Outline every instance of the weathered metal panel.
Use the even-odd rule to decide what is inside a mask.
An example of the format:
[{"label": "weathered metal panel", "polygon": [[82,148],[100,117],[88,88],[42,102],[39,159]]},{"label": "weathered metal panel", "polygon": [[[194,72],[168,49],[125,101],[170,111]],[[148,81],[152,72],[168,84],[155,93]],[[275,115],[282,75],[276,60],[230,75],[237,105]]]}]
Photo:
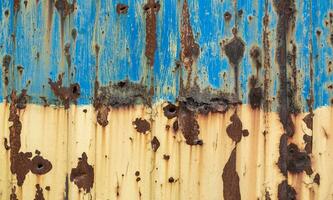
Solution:
[{"label": "weathered metal panel", "polygon": [[333,199],[331,172],[333,168],[332,130],[333,76],[333,1],[303,0],[171,0],[159,2],[155,0],[126,0],[122,1],[96,0],[81,1],[73,0],[0,0],[0,54],[2,70],[0,70],[0,135],[4,144],[0,151],[0,199],[220,199]]}]

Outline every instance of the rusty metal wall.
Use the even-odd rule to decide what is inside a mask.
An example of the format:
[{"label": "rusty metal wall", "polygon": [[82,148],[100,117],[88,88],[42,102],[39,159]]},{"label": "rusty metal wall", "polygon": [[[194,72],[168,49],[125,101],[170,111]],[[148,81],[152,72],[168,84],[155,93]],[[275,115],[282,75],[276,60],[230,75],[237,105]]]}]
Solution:
[{"label": "rusty metal wall", "polygon": [[0,73],[0,136],[3,143],[0,153],[0,199],[12,200],[25,199],[180,199],[257,199],[302,200],[333,199],[333,182],[331,172],[333,168],[333,107],[333,0],[307,0],[170,0],[164,1],[146,0],[0,0],[0,56],[2,69]]}]

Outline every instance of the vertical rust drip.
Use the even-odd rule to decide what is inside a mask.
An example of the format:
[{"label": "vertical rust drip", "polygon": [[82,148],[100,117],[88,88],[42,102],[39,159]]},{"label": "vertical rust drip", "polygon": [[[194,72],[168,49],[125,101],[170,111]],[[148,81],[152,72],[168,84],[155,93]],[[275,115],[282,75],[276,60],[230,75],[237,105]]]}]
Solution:
[{"label": "vertical rust drip", "polygon": [[43,189],[41,188],[39,184],[36,184],[36,191],[34,200],[45,200],[43,193]]},{"label": "vertical rust drip", "polygon": [[236,147],[235,147],[232,152],[223,170],[222,178],[223,182],[223,194],[224,200],[240,200],[241,198],[239,182],[239,177],[236,170]]},{"label": "vertical rust drip", "polygon": [[148,60],[148,64],[151,68],[154,64],[154,58],[157,47],[157,42],[156,38],[157,34],[156,31],[157,23],[156,16],[160,8],[160,6],[159,2],[155,2],[155,0],[147,0],[149,1],[145,4],[143,8],[146,15],[146,43],[145,56],[146,56]]},{"label": "vertical rust drip", "polygon": [[264,105],[263,107],[265,112],[269,112],[270,110],[269,102],[270,102],[269,98],[270,94],[269,95],[270,87],[270,72],[271,68],[270,57],[270,52],[269,33],[269,22],[268,5],[268,1],[266,0],[265,7],[265,14],[263,20],[264,29],[262,35],[263,33],[263,45],[264,73]]},{"label": "vertical rust drip", "polygon": [[77,185],[77,186],[80,190],[81,188],[87,192],[89,193],[92,187],[93,187],[94,179],[94,170],[92,166],[93,165],[89,165],[88,160],[88,158],[85,152],[84,153],[83,151],[81,159],[80,157],[76,168],[72,168],[70,176],[70,181]]},{"label": "vertical rust drip", "polygon": [[18,200],[16,193],[16,189],[15,185],[12,189],[12,191],[10,195],[10,200]]}]

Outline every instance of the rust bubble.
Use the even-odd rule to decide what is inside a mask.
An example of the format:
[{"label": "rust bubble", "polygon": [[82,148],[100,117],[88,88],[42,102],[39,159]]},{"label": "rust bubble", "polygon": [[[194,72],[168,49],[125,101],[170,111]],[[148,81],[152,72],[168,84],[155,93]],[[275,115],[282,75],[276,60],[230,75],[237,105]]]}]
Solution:
[{"label": "rust bubble", "polygon": [[88,194],[93,186],[94,178],[94,170],[92,166],[88,164],[88,158],[85,152],[84,152],[79,160],[76,168],[72,168],[70,176],[70,181],[77,185],[77,186],[80,190],[81,188],[85,190]]},{"label": "rust bubble", "polygon": [[31,172],[34,174],[38,175],[42,175],[47,173],[52,169],[52,165],[50,161],[46,159],[45,159],[41,156],[38,155],[32,158],[34,159],[30,160],[32,161]]},{"label": "rust bubble", "polygon": [[239,180],[240,180],[238,174],[236,170],[236,147],[235,147],[232,152],[225,166],[224,167],[222,175],[223,185],[223,196],[225,200],[236,200],[241,199],[240,191]]},{"label": "rust bubble", "polygon": [[134,128],[138,131],[137,132],[144,134],[146,134],[146,132],[150,130],[150,124],[147,120],[140,118],[136,118],[136,120],[131,123],[136,127]]},{"label": "rust bubble", "polygon": [[129,6],[128,8],[128,5],[119,3],[120,4],[117,4],[116,8],[117,14],[127,14]]},{"label": "rust bubble", "polygon": [[168,117],[166,118],[171,119],[177,116],[178,108],[178,107],[173,104],[169,103],[167,106],[163,107],[163,109],[165,117]]},{"label": "rust bubble", "polygon": [[148,0],[148,2],[144,5],[143,9],[145,13],[146,19],[146,41],[145,56],[147,57],[149,66],[153,66],[154,64],[154,60],[155,52],[157,48],[157,42],[156,40],[157,36],[156,30],[157,26],[157,22],[156,17],[157,19],[157,14],[160,8],[160,6],[159,2],[155,2],[155,0]]},{"label": "rust bubble", "polygon": [[34,200],[45,200],[43,193],[43,189],[41,188],[39,184],[36,184],[35,188],[36,186],[36,191]]},{"label": "rust bubble", "polygon": [[242,123],[236,112],[230,117],[230,121],[233,122],[229,125],[227,127],[226,131],[228,135],[233,141],[237,143],[241,141],[242,136],[248,136],[249,134],[248,130],[247,129],[243,129]]},{"label": "rust bubble", "polygon": [[151,146],[154,152],[156,152],[160,146],[160,143],[156,136],[154,136],[151,142]]},{"label": "rust bubble", "polygon": [[72,84],[68,87],[63,86],[62,83],[62,76],[64,75],[59,75],[58,78],[58,80],[54,82],[50,79],[49,80],[49,84],[55,96],[59,98],[63,104],[66,110],[67,108],[68,110],[70,103],[71,102],[77,103],[76,102],[80,95],[80,85],[76,83]]},{"label": "rust bubble", "polygon": [[227,11],[227,12],[224,13],[224,18],[226,21],[230,21],[230,20],[232,17],[231,13]]},{"label": "rust bubble", "polygon": [[281,182],[278,186],[278,199],[281,200],[296,200],[296,192],[294,188],[288,184],[287,180],[285,180]]}]

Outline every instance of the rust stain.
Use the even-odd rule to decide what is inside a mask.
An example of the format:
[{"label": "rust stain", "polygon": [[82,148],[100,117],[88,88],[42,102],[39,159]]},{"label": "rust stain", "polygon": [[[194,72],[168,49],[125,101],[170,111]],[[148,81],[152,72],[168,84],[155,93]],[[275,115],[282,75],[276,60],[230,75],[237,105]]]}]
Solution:
[{"label": "rust stain", "polygon": [[151,127],[149,122],[147,120],[140,118],[136,118],[136,120],[131,123],[135,126],[136,131],[143,134],[147,134],[145,133],[150,130]]},{"label": "rust stain", "polygon": [[52,169],[52,165],[51,162],[39,155],[38,155],[34,157],[33,157],[31,161],[32,161],[31,172],[34,174],[38,175],[42,175],[47,173]]},{"label": "rust stain", "polygon": [[230,119],[232,123],[228,126],[226,130],[228,135],[233,141],[237,143],[241,141],[242,136],[246,137],[247,136],[249,135],[249,131],[247,129],[243,129],[242,124],[242,123],[236,112],[230,117]]},{"label": "rust stain", "polygon": [[257,74],[258,76],[258,72],[261,67],[262,67],[262,63],[261,59],[262,61],[261,51],[259,47],[257,46],[253,46],[250,51],[250,56],[257,70]]},{"label": "rust stain", "polygon": [[229,21],[231,20],[232,16],[230,12],[226,11],[224,14],[224,20]]},{"label": "rust stain", "polygon": [[10,200],[18,200],[16,193],[16,186],[13,186],[12,190],[11,188]]},{"label": "rust stain", "polygon": [[71,31],[71,35],[73,40],[76,40],[77,36],[77,29],[73,28]]},{"label": "rust stain", "polygon": [[305,143],[305,147],[304,150],[309,154],[313,153],[312,152],[312,143],[313,137],[306,134],[304,134],[303,139]]},{"label": "rust stain", "polygon": [[80,94],[80,85],[76,83],[72,84],[71,83],[69,87],[62,86],[62,80],[63,74],[62,74],[58,76],[58,80],[54,82],[50,79],[49,80],[49,84],[53,92],[56,97],[60,98],[61,101],[65,108],[66,109],[68,109],[71,102],[74,102],[76,105],[76,100],[79,98]]},{"label": "rust stain", "polygon": [[151,142],[151,145],[154,152],[156,152],[160,146],[160,143],[156,136],[154,136]]},{"label": "rust stain", "polygon": [[317,173],[315,176],[313,181],[315,182],[313,183],[317,183],[315,184],[320,185],[320,175]]},{"label": "rust stain", "polygon": [[174,183],[175,181],[176,180],[172,177],[169,177],[168,182],[170,183]]},{"label": "rust stain", "polygon": [[291,186],[290,186],[286,180],[282,181],[278,186],[278,199],[281,200],[296,200],[296,193],[295,189]]},{"label": "rust stain", "polygon": [[128,5],[119,3],[118,5],[117,3],[116,10],[117,14],[127,14],[129,6],[128,8]]},{"label": "rust stain", "polygon": [[313,120],[314,114],[310,112],[310,113],[306,115],[303,119],[303,120],[307,127],[308,128],[312,130],[313,130]]},{"label": "rust stain", "polygon": [[70,3],[66,0],[57,0],[54,5],[55,5],[56,8],[59,14],[60,14],[61,20],[63,20],[69,15],[74,12],[74,6],[76,1],[74,0],[73,3]]},{"label": "rust stain", "polygon": [[175,120],[173,124],[172,128],[173,126],[173,131],[176,133],[178,131],[179,127],[179,124],[177,119],[176,122]]},{"label": "rust stain", "polygon": [[10,146],[8,144],[8,139],[6,138],[4,138],[4,147],[7,151],[10,150]]},{"label": "rust stain", "polygon": [[181,103],[180,106],[178,117],[178,122],[180,130],[181,130],[186,141],[186,144],[191,145],[203,145],[203,142],[198,136],[200,132],[199,129],[199,125],[196,119],[195,113],[186,108],[186,106],[181,105],[184,103]]},{"label": "rust stain", "polygon": [[80,190],[81,188],[85,190],[88,194],[93,186],[94,178],[94,170],[92,166],[88,164],[88,158],[85,152],[84,152],[79,160],[76,168],[72,168],[70,176],[70,181],[77,185],[77,186]]},{"label": "rust stain", "polygon": [[224,167],[222,175],[223,185],[223,194],[224,200],[239,200],[241,199],[239,181],[239,177],[236,171],[236,147],[235,147],[232,152],[225,166]]},{"label": "rust stain", "polygon": [[181,60],[187,70],[191,71],[193,63],[198,57],[200,53],[200,48],[198,44],[195,41],[190,21],[190,17],[188,5],[187,0],[184,0],[182,12],[182,17],[180,30],[181,34],[181,49],[182,47],[181,56]]},{"label": "rust stain", "polygon": [[45,200],[43,193],[43,189],[41,188],[39,184],[36,184],[36,191],[34,200]]},{"label": "rust stain", "polygon": [[5,55],[3,58],[2,66],[3,68],[3,80],[5,85],[7,86],[9,82],[9,67],[12,59],[10,55]]},{"label": "rust stain", "polygon": [[146,43],[145,56],[147,57],[149,66],[153,66],[154,64],[154,58],[157,47],[156,35],[157,35],[156,31],[157,23],[156,16],[160,8],[160,6],[159,2],[155,2],[155,0],[148,0],[148,2],[144,5],[143,9],[145,13],[146,17]]},{"label": "rust stain", "polygon": [[261,106],[264,96],[262,88],[259,82],[257,77],[252,75],[249,81],[250,91],[248,96],[250,105],[251,105],[252,109],[259,109]]},{"label": "rust stain", "polygon": [[14,12],[17,13],[20,9],[20,0],[14,0]]},{"label": "rust stain", "polygon": [[164,154],[163,157],[164,160],[168,161],[170,159],[170,155]]}]

